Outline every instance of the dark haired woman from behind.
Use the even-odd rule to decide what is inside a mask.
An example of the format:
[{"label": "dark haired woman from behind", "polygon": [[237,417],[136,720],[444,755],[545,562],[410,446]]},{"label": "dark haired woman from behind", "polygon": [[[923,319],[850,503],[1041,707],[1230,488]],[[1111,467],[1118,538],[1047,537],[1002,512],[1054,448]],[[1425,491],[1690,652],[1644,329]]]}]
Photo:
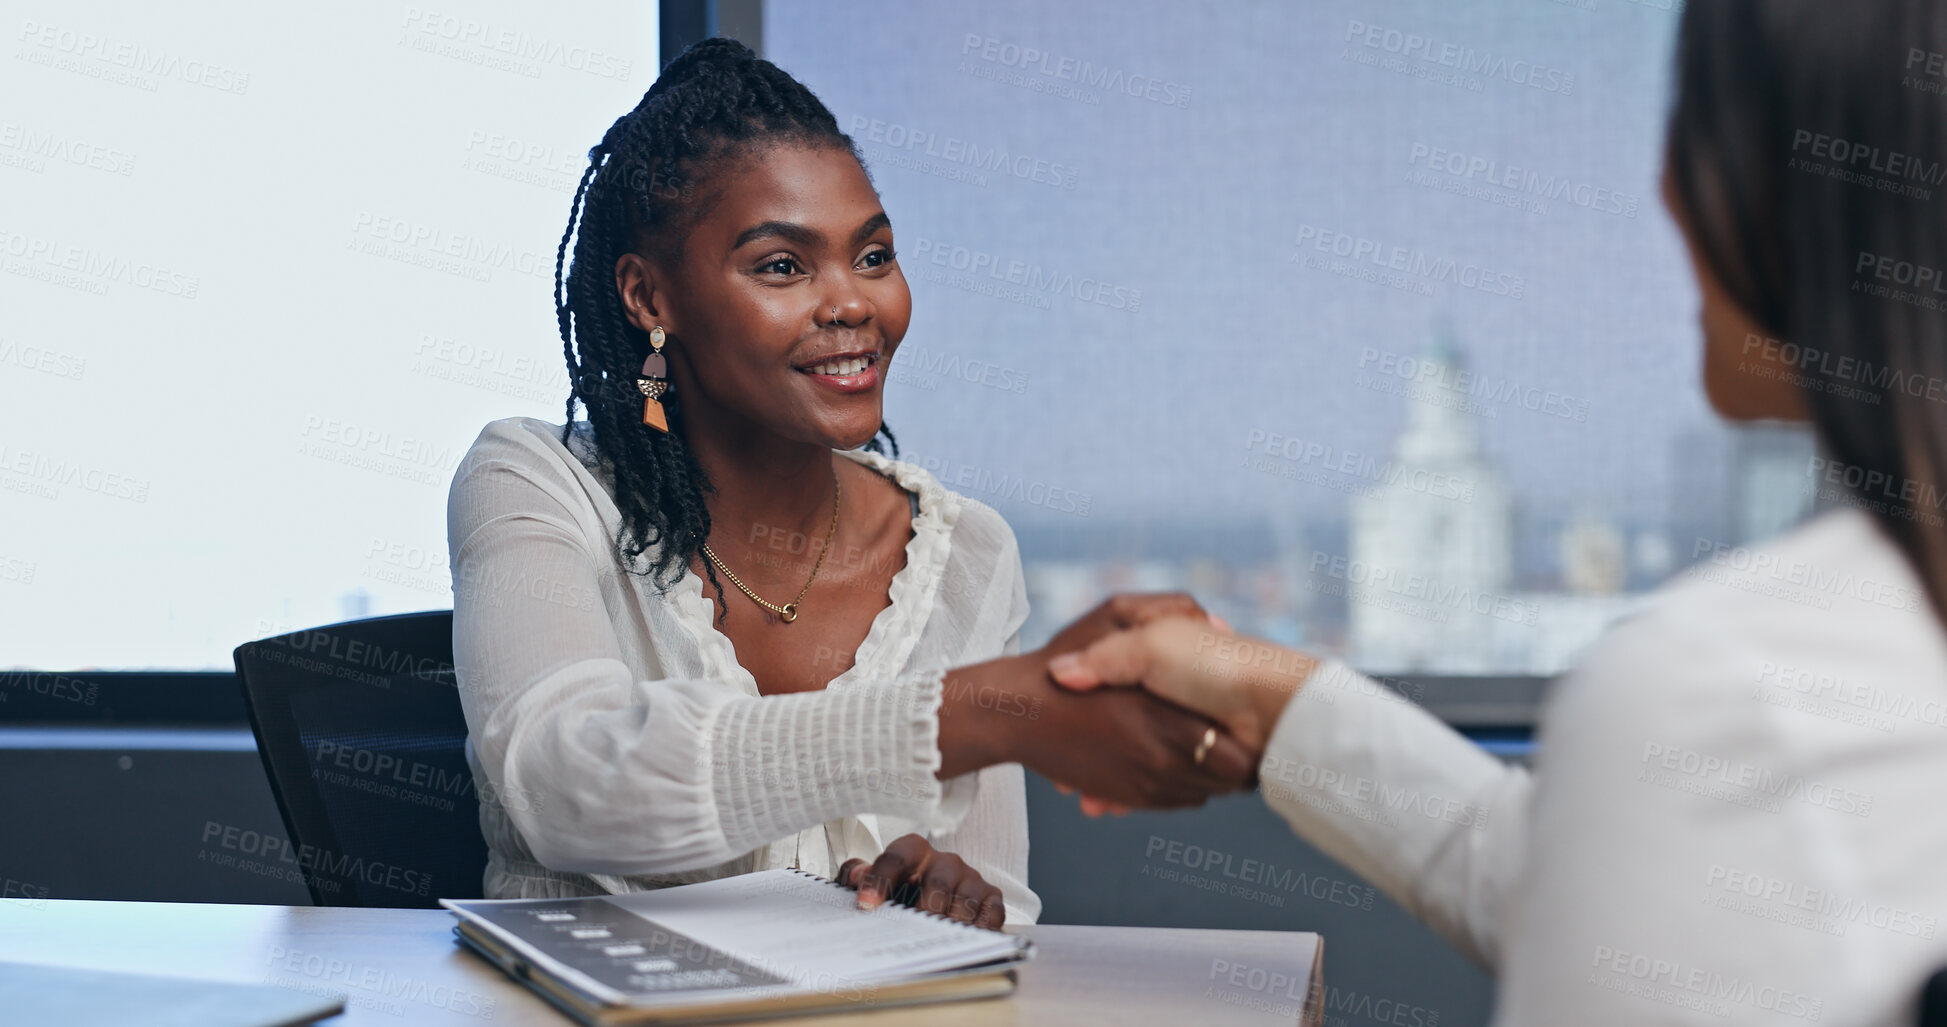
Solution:
[{"label": "dark haired woman from behind", "polygon": [[[557,311],[572,391],[564,425],[517,417],[488,424],[464,460],[449,495],[449,542],[456,589],[454,641],[474,774],[498,799],[481,804],[490,897],[529,897],[629,891],[784,866],[845,879],[868,905],[901,886],[918,886],[918,904],[983,926],[1034,919],[1040,904],[1028,887],[1023,764],[1097,795],[1146,806],[1190,805],[1249,780],[1252,758],[1203,718],[1139,693],[1084,698],[1039,681],[1001,693],[958,665],[1042,659],[1158,613],[1201,614],[1185,596],[1144,597],[1107,606],[1032,656],[1015,655],[1027,609],[1015,537],[994,510],[948,491],[922,469],[882,454],[882,381],[909,322],[911,298],[895,257],[892,225],[849,139],[809,90],[738,43],[717,38],[690,47],[592,150],[558,254]],[[1090,747],[1126,754],[1107,761],[1077,758]],[[904,869],[871,861],[888,849]]]},{"label": "dark haired woman from behind", "polygon": [[1117,633],[1050,667],[1067,684],[1133,682],[1224,719],[1243,738],[1268,742],[1261,770],[1265,800],[1307,839],[1370,878],[1499,976],[1497,1024],[1518,1025],[1825,1023],[1915,1026],[1922,985],[1947,964],[1947,464],[1947,197],[1947,104],[1936,69],[1947,48],[1947,6],[1933,0],[1693,0],[1682,16],[1664,195],[1687,242],[1702,296],[1703,380],[1711,404],[1727,418],[1809,421],[1822,451],[1805,478],[1831,508],[1793,531],[1750,549],[1699,539],[1700,566],[1595,645],[1554,688],[1540,719],[1536,773],[1505,766],[1417,707],[1395,700],[1342,665],[1179,622]]}]

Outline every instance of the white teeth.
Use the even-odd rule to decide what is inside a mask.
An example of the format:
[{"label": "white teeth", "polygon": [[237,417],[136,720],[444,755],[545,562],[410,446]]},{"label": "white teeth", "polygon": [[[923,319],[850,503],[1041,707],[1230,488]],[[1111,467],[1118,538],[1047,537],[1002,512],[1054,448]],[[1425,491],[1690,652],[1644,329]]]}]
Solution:
[{"label": "white teeth", "polygon": [[870,363],[869,358],[858,357],[841,360],[830,361],[811,368],[812,373],[823,375],[842,376],[848,376],[862,372]]}]

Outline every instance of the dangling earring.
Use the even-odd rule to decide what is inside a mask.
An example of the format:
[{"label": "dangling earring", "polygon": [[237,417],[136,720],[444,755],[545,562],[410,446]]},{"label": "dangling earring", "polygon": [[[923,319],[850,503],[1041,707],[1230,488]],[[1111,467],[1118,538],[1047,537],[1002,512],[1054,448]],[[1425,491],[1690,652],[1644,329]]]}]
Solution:
[{"label": "dangling earring", "polygon": [[670,386],[667,376],[665,359],[661,352],[667,336],[662,327],[656,326],[649,333],[652,350],[643,363],[641,374],[636,383],[639,391],[645,396],[643,423],[665,433],[669,431],[665,412],[659,400],[664,395],[668,393]]}]

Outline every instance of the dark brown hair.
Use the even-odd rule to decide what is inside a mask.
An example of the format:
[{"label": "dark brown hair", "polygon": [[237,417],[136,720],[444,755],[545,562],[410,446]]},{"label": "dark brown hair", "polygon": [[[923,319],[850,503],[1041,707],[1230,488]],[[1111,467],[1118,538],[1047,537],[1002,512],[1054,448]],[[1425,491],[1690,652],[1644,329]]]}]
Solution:
[{"label": "dark brown hair", "polygon": [[1829,0],[1692,0],[1683,14],[1676,52],[1676,96],[1666,136],[1670,184],[1701,258],[1745,313],[1799,356],[1795,368],[1828,469],[1837,469],[1841,497],[1872,514],[1917,570],[1938,616],[1947,621],[1947,492],[1947,281],[1947,198],[1940,189],[1947,164],[1947,76],[1947,6],[1923,0],[1836,3]]}]

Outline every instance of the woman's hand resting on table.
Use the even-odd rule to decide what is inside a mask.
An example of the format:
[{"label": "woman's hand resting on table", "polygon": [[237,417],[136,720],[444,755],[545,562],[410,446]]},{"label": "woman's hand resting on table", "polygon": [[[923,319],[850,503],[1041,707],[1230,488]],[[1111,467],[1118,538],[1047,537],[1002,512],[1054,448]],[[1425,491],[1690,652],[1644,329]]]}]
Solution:
[{"label": "woman's hand resting on table", "polygon": [[837,882],[858,891],[858,908],[873,909],[889,899],[976,926],[998,931],[1005,923],[1005,910],[1001,890],[988,882],[956,855],[938,851],[921,835],[909,834],[894,840],[874,862],[851,858],[839,868]]}]

